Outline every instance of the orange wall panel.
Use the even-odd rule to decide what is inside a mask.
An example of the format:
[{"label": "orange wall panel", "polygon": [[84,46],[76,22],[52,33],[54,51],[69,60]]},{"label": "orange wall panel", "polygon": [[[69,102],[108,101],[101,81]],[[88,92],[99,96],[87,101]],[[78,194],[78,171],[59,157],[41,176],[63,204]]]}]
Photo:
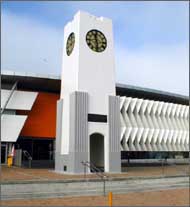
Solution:
[{"label": "orange wall panel", "polygon": [[45,138],[55,138],[56,134],[56,108],[57,100],[59,99],[59,95],[57,94],[49,93],[39,92],[31,110],[32,111],[17,111],[17,114],[27,114],[28,116],[23,128],[20,134],[20,136],[34,137]]}]

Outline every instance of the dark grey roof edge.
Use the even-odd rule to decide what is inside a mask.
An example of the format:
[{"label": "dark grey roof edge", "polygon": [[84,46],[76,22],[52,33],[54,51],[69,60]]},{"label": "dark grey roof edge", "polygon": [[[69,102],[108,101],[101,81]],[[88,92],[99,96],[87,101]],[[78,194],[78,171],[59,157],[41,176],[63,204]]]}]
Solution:
[{"label": "dark grey roof edge", "polygon": [[187,96],[179,94],[168,92],[159,90],[153,89],[142,87],[130,85],[126,84],[116,83],[116,87],[120,88],[129,89],[140,91],[148,92],[160,95],[164,95],[173,97],[177,98],[186,99],[184,100],[189,100],[189,96]]},{"label": "dark grey roof edge", "polygon": [[37,73],[27,72],[22,72],[7,70],[2,70],[1,73],[1,77],[2,75],[7,76],[13,76],[28,77],[34,78],[45,79],[51,79],[60,80],[61,78],[61,76],[60,75],[44,74]]},{"label": "dark grey roof edge", "polygon": [[[164,91],[153,89],[142,87],[136,86],[125,84],[120,83],[116,83],[116,87],[126,89],[128,89],[147,92],[156,94],[161,95],[169,96],[171,97],[178,98],[186,100],[189,100],[189,97],[187,96],[174,93]],[[1,76],[20,76],[24,78],[24,77],[28,77],[42,79],[48,79],[57,80],[61,80],[61,76],[59,75],[48,75],[25,72],[16,72],[12,71],[2,70],[1,72]]]}]

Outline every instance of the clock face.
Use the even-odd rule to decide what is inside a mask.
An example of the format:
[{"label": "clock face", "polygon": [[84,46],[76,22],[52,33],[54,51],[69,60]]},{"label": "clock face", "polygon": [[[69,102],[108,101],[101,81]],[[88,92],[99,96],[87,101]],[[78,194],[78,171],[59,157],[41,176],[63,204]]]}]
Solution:
[{"label": "clock face", "polygon": [[69,36],[67,40],[66,47],[66,52],[68,56],[72,53],[75,43],[75,34],[72,32]]},{"label": "clock face", "polygon": [[106,49],[107,45],[107,41],[106,38],[103,33],[97,30],[91,30],[87,33],[86,38],[87,45],[89,46],[89,49],[90,47],[93,51],[98,52],[102,52]]}]

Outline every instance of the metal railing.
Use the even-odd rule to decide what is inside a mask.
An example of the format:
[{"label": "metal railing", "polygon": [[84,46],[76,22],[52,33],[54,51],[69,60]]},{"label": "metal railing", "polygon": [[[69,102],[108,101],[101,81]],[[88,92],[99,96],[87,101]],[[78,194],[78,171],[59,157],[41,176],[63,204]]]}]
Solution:
[{"label": "metal railing", "polygon": [[108,176],[103,172],[102,171],[101,169],[96,166],[92,163],[91,163],[88,161],[82,161],[81,163],[84,167],[84,177],[86,180],[87,168],[90,169],[91,172],[95,173],[96,177],[97,176],[102,180],[103,184],[103,194],[105,197],[106,193],[106,180],[108,180]]},{"label": "metal railing", "polygon": [[28,159],[29,163],[29,168],[31,168],[32,156],[27,152],[29,151],[23,150],[23,155]]},{"label": "metal railing", "polygon": [[165,166],[169,166],[173,167],[178,171],[182,173],[182,175],[189,175],[190,173],[190,166],[188,170],[184,170],[180,169],[176,163],[172,163],[168,162],[167,158],[163,158],[165,159],[160,159],[162,167],[162,174],[163,176],[166,172],[165,171]]}]

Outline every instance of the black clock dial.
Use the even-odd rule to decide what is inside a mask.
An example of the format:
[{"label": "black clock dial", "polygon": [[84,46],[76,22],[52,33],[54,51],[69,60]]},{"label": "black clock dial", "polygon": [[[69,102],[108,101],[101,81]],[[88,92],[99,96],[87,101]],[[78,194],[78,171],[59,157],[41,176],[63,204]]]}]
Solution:
[{"label": "black clock dial", "polygon": [[90,49],[91,48],[93,51],[98,52],[102,52],[106,49],[107,45],[107,41],[106,38],[103,33],[97,30],[91,30],[87,33],[86,38],[86,42]]},{"label": "black clock dial", "polygon": [[75,42],[75,34],[72,32],[69,36],[67,40],[66,47],[66,52],[68,56],[71,54],[74,48]]}]

